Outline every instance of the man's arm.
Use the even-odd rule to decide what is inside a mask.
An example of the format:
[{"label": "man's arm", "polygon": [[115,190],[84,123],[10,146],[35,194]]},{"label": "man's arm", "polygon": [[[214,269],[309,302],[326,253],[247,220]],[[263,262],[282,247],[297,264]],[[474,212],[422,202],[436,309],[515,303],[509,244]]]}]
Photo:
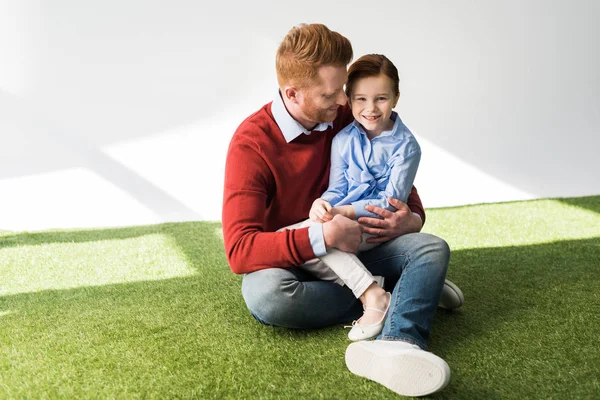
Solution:
[{"label": "man's arm", "polygon": [[308,228],[278,232],[265,232],[264,222],[269,196],[273,193],[274,180],[269,168],[253,142],[235,134],[228,151],[225,170],[222,219],[225,250],[232,271],[239,274],[252,272],[261,269],[273,267],[289,267],[300,264],[314,257],[308,234]]},{"label": "man's arm", "polygon": [[367,240],[370,243],[381,243],[405,234],[419,232],[422,228],[425,221],[425,212],[416,188],[413,186],[406,204],[396,199],[388,199],[391,205],[395,207],[397,211],[393,212],[379,207],[367,206],[367,210],[379,215],[381,218],[360,217],[357,221],[362,224],[365,233],[376,236]]},{"label": "man's arm", "polygon": [[[273,177],[267,165],[252,143],[234,139],[229,148],[226,162],[222,220],[225,252],[233,273],[241,274],[274,267],[287,268],[299,265],[315,257],[309,238],[308,228],[304,228],[274,232],[265,232],[264,219],[269,198],[274,191]],[[335,247],[345,251],[356,251],[360,242],[362,229],[358,222],[337,218],[323,225],[323,232],[326,247]]]}]

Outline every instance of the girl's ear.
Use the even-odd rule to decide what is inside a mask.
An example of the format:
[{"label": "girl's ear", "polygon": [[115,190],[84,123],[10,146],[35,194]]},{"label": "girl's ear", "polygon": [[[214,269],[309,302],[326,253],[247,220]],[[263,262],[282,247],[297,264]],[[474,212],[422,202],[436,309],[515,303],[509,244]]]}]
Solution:
[{"label": "girl's ear", "polygon": [[394,102],[393,103],[393,108],[395,108],[398,102],[400,97],[400,93],[398,93],[395,98]]}]

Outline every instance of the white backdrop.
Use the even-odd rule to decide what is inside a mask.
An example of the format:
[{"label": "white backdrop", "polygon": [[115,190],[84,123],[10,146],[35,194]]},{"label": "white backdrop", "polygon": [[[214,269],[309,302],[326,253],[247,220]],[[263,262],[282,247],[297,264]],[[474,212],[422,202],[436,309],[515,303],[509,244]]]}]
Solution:
[{"label": "white backdrop", "polygon": [[422,144],[423,156],[416,183],[426,207],[434,207],[546,197],[564,197],[600,194],[599,127],[600,119],[600,2],[593,0],[428,1],[326,2],[321,0],[230,2],[115,0],[88,2],[69,0],[0,0],[0,230],[27,230],[143,224],[168,221],[220,219],[224,159],[228,142],[238,124],[276,94],[274,55],[279,42],[293,25],[303,22],[321,22],[350,38],[356,57],[366,53],[384,53],[398,66],[401,76],[401,98],[397,110]]}]

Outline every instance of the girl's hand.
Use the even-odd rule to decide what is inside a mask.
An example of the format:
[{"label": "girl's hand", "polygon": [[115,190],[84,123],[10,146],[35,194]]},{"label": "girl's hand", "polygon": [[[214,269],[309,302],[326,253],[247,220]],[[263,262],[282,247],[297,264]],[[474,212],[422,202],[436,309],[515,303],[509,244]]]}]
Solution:
[{"label": "girl's hand", "polygon": [[344,216],[352,220],[356,220],[356,214],[353,206],[351,205],[343,205],[345,206],[341,206],[333,207],[330,211],[331,215],[334,216],[339,214]]},{"label": "girl's hand", "polygon": [[309,213],[309,217],[311,221],[324,223],[332,220],[333,216],[330,212],[332,208],[329,202],[321,198],[317,198],[313,203],[311,209]]}]

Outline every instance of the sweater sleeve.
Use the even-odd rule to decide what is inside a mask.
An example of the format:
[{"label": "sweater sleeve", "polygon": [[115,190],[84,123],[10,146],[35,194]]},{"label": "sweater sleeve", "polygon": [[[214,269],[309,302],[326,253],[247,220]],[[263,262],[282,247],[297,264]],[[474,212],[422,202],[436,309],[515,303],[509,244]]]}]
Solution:
[{"label": "sweater sleeve", "polygon": [[234,138],[229,147],[226,162],[222,217],[224,243],[227,258],[233,273],[242,274],[273,267],[286,268],[299,265],[315,257],[309,238],[308,228],[303,228],[278,232],[265,232],[265,215],[269,201],[274,192],[274,179],[268,165],[262,157],[258,146],[247,139],[238,139]]},{"label": "sweater sleeve", "polygon": [[407,204],[411,211],[417,214],[421,217],[423,225],[424,225],[426,219],[426,215],[419,195],[417,191],[416,187],[413,186],[407,200]]}]

